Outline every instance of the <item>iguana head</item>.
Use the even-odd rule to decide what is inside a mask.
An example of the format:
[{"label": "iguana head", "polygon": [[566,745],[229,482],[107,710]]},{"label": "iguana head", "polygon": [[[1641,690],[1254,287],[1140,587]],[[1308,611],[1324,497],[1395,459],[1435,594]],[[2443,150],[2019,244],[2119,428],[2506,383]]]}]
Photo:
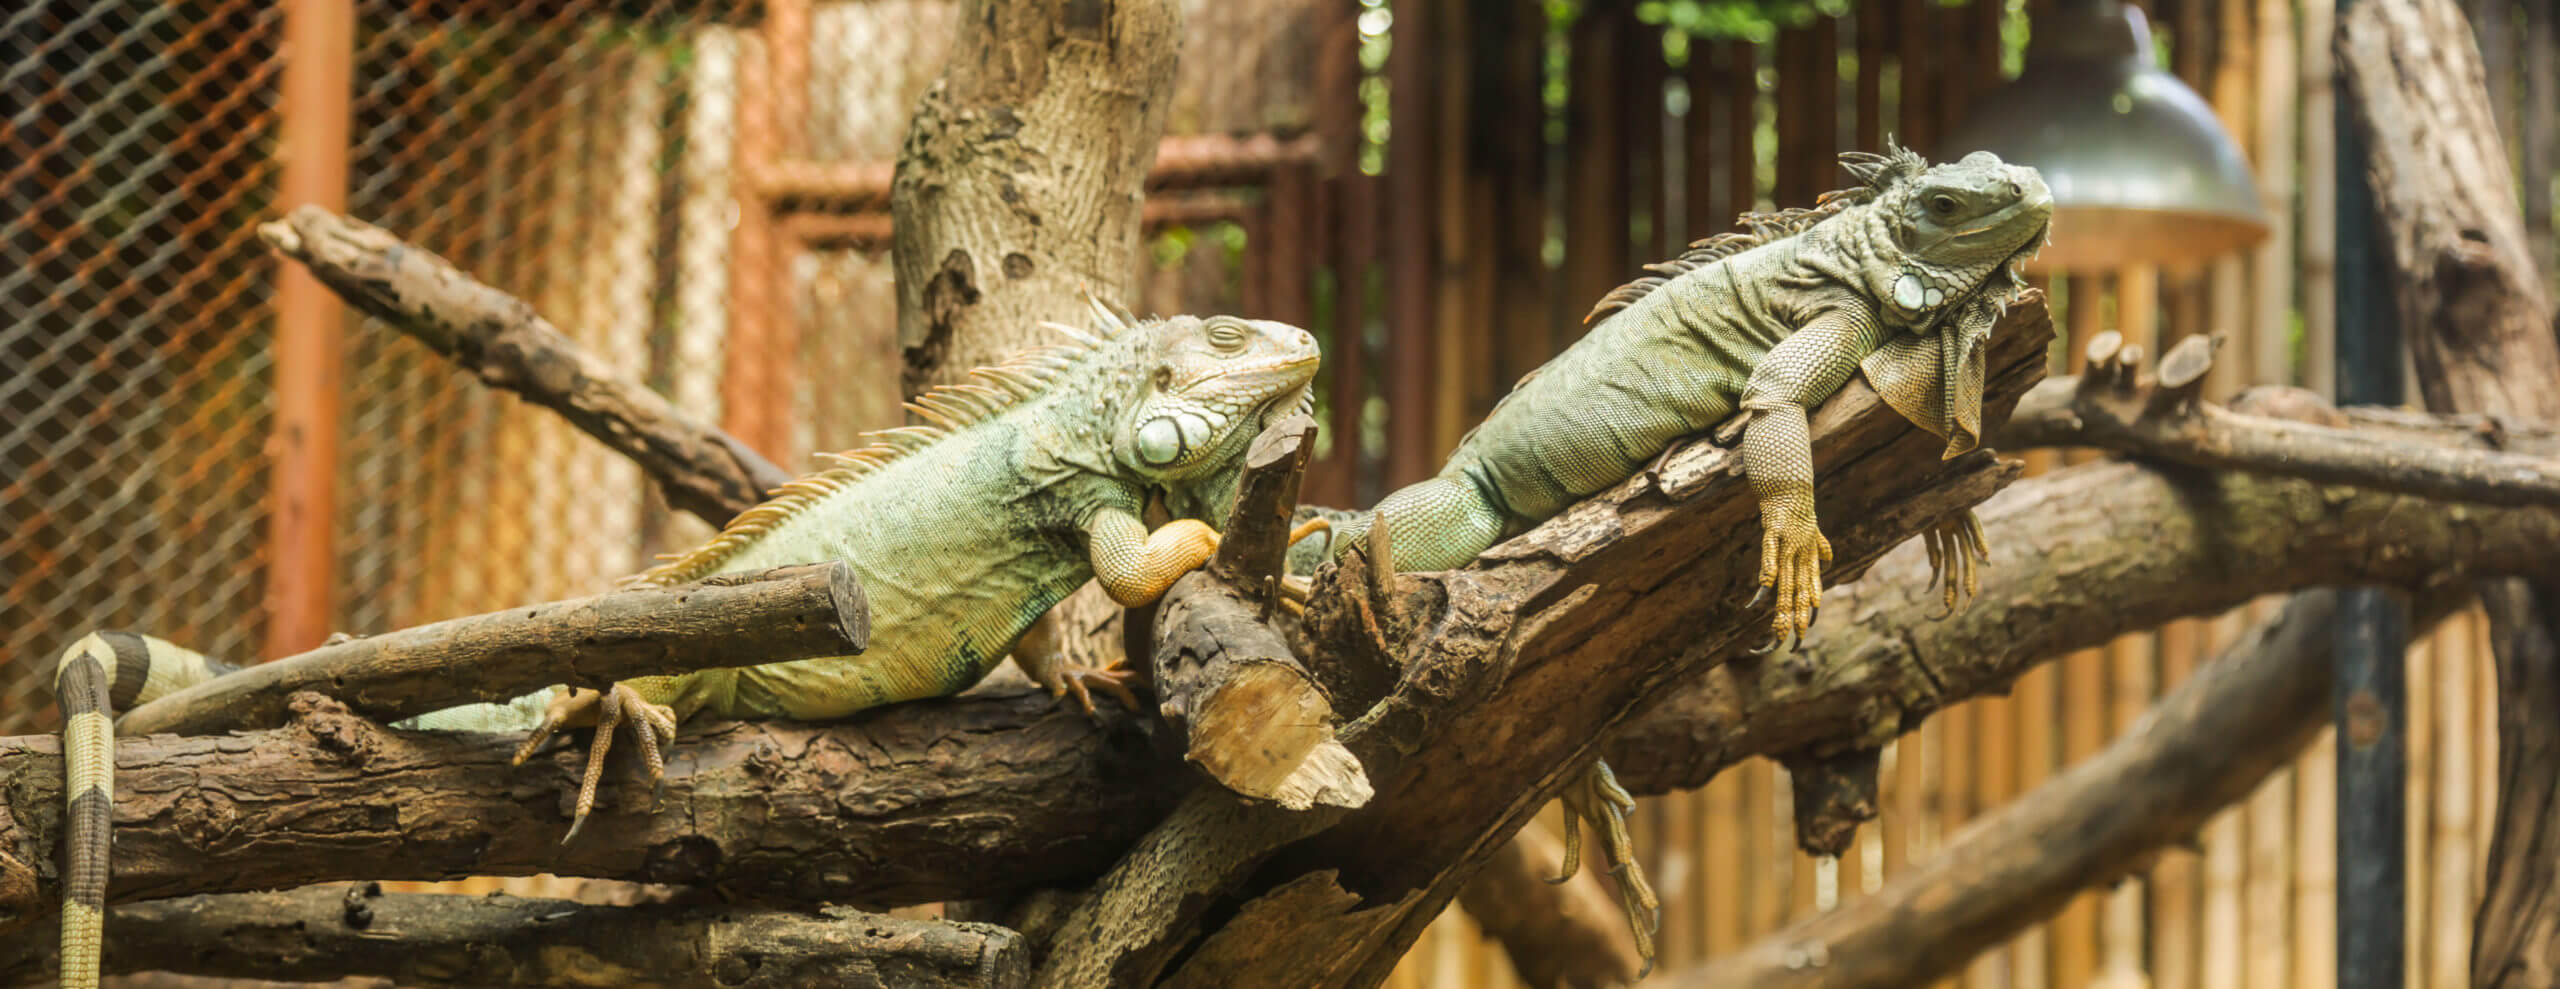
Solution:
[{"label": "iguana head", "polygon": [[1134,400],[1123,405],[1112,435],[1114,456],[1135,473],[1160,483],[1176,484],[1202,478],[1232,466],[1255,436],[1268,424],[1304,407],[1320,360],[1315,338],[1305,330],[1279,322],[1217,315],[1205,317],[1178,316],[1139,325],[1132,330],[1146,335],[1139,346],[1145,374]]},{"label": "iguana head", "polygon": [[2006,164],[1990,152],[1977,151],[1957,162],[1930,167],[1886,192],[1886,208],[1899,213],[1904,253],[1938,267],[1973,269],[2020,258],[2041,247],[2049,230],[2054,202],[2051,193],[2035,168]]}]

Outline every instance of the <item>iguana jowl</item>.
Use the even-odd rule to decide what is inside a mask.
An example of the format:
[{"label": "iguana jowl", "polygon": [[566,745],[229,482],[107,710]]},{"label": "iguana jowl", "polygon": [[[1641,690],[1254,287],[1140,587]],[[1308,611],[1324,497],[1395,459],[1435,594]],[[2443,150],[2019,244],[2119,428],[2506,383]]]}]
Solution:
[{"label": "iguana jowl", "polygon": [[[1830,547],[1817,523],[1808,412],[1861,371],[1894,410],[1945,440],[1950,459],[1978,445],[1988,337],[2008,298],[2023,284],[2014,266],[2042,247],[2049,230],[2053,197],[2037,173],[1981,151],[1932,168],[1913,152],[1889,146],[1886,154],[1844,154],[1843,163],[1863,184],[1824,196],[1814,208],[1744,216],[1745,232],[1715,236],[1604,297],[1585,319],[1598,324],[1566,351],[1526,376],[1459,445],[1436,476],[1391,493],[1370,513],[1332,513],[1335,552],[1357,544],[1376,514],[1389,518],[1398,570],[1450,569],[1642,469],[1674,442],[1743,413],[1741,457],[1761,506],[1764,531],[1758,584],[1777,598],[1774,632],[1779,639],[1799,637],[1814,621]],[[1617,862],[1632,870],[1621,816],[1632,800],[1598,763],[1565,797],[1575,815],[1603,828]],[[1971,592],[1974,565],[1985,558],[1978,524],[1969,513],[1927,536],[1952,605],[1959,584]],[[1631,912],[1653,906],[1639,874],[1624,884]],[[1579,850],[1577,826],[1568,836],[1568,876]]]},{"label": "iguana jowl", "polygon": [[[520,762],[563,726],[597,724],[569,835],[589,814],[616,728],[628,726],[653,780],[678,722],[698,712],[743,719],[826,719],[893,702],[958,693],[990,673],[1045,610],[1090,578],[1125,607],[1151,602],[1214,551],[1218,535],[1197,518],[1181,518],[1150,532],[1141,519],[1152,496],[1182,511],[1224,512],[1244,450],[1265,425],[1309,407],[1319,353],[1312,335],[1286,324],[1226,317],[1182,317],[1132,324],[1097,304],[1098,333],[1054,325],[1071,341],[972,372],[976,381],[930,391],[907,406],[924,424],[871,433],[873,444],[787,486],[703,545],[629,580],[662,587],[723,573],[834,559],[847,560],[863,582],[878,633],[866,654],[628,680],[605,691],[545,690],[508,703],[466,705],[411,718],[403,727],[536,732],[517,753]],[[62,657],[56,683],[65,710],[69,863],[63,935],[64,986],[96,985],[112,781],[111,711],[211,678],[224,668],[165,641],[120,632],[86,636]],[[1026,670],[1057,693],[1084,694],[1086,677],[1126,697],[1122,671]]]}]

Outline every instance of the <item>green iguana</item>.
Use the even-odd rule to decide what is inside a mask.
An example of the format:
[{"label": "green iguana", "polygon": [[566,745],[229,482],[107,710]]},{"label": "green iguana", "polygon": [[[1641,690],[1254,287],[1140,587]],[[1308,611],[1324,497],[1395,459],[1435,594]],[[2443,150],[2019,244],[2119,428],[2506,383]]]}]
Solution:
[{"label": "green iguana", "polygon": [[[925,423],[868,434],[874,443],[788,485],[704,544],[627,581],[664,587],[722,573],[833,559],[848,560],[862,581],[879,635],[865,654],[638,678],[599,691],[552,688],[503,704],[473,704],[420,715],[400,726],[449,730],[534,731],[515,756],[519,764],[561,727],[597,725],[568,836],[574,836],[591,810],[615,731],[629,725],[653,782],[680,720],[702,711],[721,718],[824,720],[892,702],[956,694],[990,673],[1045,610],[1090,578],[1124,607],[1148,604],[1215,551],[1218,535],[1198,518],[1180,518],[1149,533],[1142,518],[1152,495],[1177,512],[1225,511],[1245,450],[1267,424],[1308,408],[1319,355],[1313,336],[1292,325],[1227,317],[1180,317],[1131,325],[1096,302],[1100,334],[1051,324],[1071,341],[972,372],[977,381],[933,390],[906,406]],[[65,715],[69,850],[63,923],[63,985],[76,989],[96,985],[112,791],[112,712],[212,677],[227,669],[176,645],[123,632],[84,636],[60,660],[56,685]],[[1123,669],[1069,671],[1042,662],[1044,650],[1021,650],[1027,671],[1061,696],[1072,689],[1090,710],[1085,679],[1127,698]]]},{"label": "green iguana", "polygon": [[[1933,168],[1913,153],[1888,144],[1887,154],[1843,154],[1843,165],[1864,184],[1823,196],[1814,208],[1745,215],[1745,231],[1712,237],[1599,300],[1584,321],[1598,324],[1562,354],[1525,376],[1460,443],[1436,476],[1390,493],[1371,513],[1312,510],[1335,530],[1326,553],[1357,545],[1376,514],[1390,518],[1399,571],[1457,568],[1493,545],[1634,474],[1680,439],[1744,413],[1740,451],[1764,518],[1757,601],[1775,591],[1774,639],[1798,639],[1814,622],[1830,547],[1816,521],[1808,412],[1861,370],[1887,403],[1918,426],[1946,439],[1949,459],[1978,445],[1989,332],[2022,281],[2014,266],[2041,248],[2049,232],[2053,197],[2037,172],[1980,152]],[[1630,865],[1622,816],[1634,803],[1597,762],[1565,797],[1572,816],[1601,828],[1620,869]],[[1959,582],[1972,593],[1974,563],[1986,559],[1978,521],[1968,514],[1929,533],[1931,556],[1953,605]],[[1621,884],[1631,915],[1655,904],[1638,871]],[[1578,866],[1579,826],[1569,830],[1566,876]],[[1320,559],[1312,542],[1292,560],[1303,572]],[[1639,920],[1636,932],[1650,966],[1648,927]]]}]

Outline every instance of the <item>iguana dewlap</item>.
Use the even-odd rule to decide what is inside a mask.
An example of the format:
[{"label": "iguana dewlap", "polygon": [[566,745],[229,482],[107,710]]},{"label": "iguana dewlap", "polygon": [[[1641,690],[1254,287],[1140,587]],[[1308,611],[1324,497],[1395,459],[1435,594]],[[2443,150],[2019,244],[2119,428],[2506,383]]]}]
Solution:
[{"label": "iguana dewlap", "polygon": [[[604,691],[549,689],[507,703],[465,705],[412,718],[402,727],[537,732],[518,754],[519,762],[559,727],[599,724],[569,834],[588,814],[616,729],[627,724],[653,779],[678,722],[697,713],[736,719],[826,719],[882,704],[958,693],[990,673],[1043,612],[1090,578],[1126,607],[1152,601],[1215,551],[1217,534],[1199,518],[1180,518],[1151,532],[1141,520],[1152,497],[1182,513],[1224,513],[1248,444],[1267,424],[1309,408],[1319,354],[1313,336],[1291,325],[1223,316],[1173,318],[1133,324],[1096,304],[1102,326],[1094,333],[1056,326],[1070,341],[973,372],[974,382],[933,390],[907,406],[924,424],[871,433],[872,445],[838,459],[838,467],[797,479],[703,545],[629,580],[634,584],[669,586],[717,574],[836,559],[848,560],[862,581],[878,633],[864,654],[629,680]],[[66,715],[70,853],[64,922],[64,986],[95,986],[112,788],[112,711],[200,682],[224,668],[160,639],[104,632],[84,638],[62,657],[58,687]],[[1116,689],[1123,673],[1032,668],[1027,671],[1057,692],[1084,691],[1079,674]]]},{"label": "iguana dewlap", "polygon": [[[2037,172],[1981,151],[1932,168],[1910,151],[1890,147],[1885,155],[1844,154],[1843,162],[1864,184],[1825,196],[1814,208],[1744,216],[1746,231],[1713,237],[1603,298],[1586,318],[1598,324],[1561,354],[1529,374],[1459,444],[1437,475],[1389,494],[1371,513],[1313,511],[1331,518],[1335,553],[1359,543],[1375,514],[1390,518],[1398,570],[1427,571],[1460,567],[1485,549],[1642,470],[1674,442],[1746,412],[1740,451],[1764,520],[1759,585],[1777,596],[1773,633],[1780,640],[1800,637],[1815,618],[1830,547],[1817,522],[1808,412],[1859,372],[1906,419],[1946,439],[1949,458],[1979,444],[1988,334],[2010,295],[2024,284],[2014,267],[2044,245],[2053,199]],[[1616,860],[1627,864],[1622,814],[1633,802],[1597,764],[1566,799],[1577,815],[1604,827]],[[1978,525],[1969,514],[1929,534],[1951,600],[1984,554]],[[1651,908],[1651,894],[1632,872],[1630,911]],[[1305,552],[1292,560],[1302,572],[1317,561]],[[1568,860],[1578,851],[1578,828],[1568,836]]]}]

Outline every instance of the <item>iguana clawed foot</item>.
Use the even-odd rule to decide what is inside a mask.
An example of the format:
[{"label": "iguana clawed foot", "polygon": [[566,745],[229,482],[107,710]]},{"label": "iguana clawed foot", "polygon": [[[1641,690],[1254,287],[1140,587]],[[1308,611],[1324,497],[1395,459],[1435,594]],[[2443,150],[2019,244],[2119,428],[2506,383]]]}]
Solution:
[{"label": "iguana clawed foot", "polygon": [[1973,511],[1967,510],[1960,517],[1943,520],[1924,534],[1931,572],[1931,586],[1943,585],[1944,601],[1951,613],[1961,599],[1978,595],[1979,566],[1988,562],[1989,557],[1982,525]]},{"label": "iguana clawed foot", "polygon": [[1774,587],[1777,603],[1772,622],[1772,641],[1753,652],[1764,653],[1786,640],[1797,646],[1818,617],[1822,588],[1821,573],[1834,556],[1831,546],[1811,517],[1789,514],[1769,518],[1764,524],[1763,555],[1758,583],[1760,587],[1747,607],[1755,607],[1764,602]]},{"label": "iguana clawed foot", "polygon": [[1635,856],[1625,816],[1635,808],[1635,799],[1618,783],[1604,761],[1595,760],[1579,779],[1568,786],[1561,796],[1567,813],[1564,858],[1560,875],[1549,882],[1560,883],[1570,880],[1580,867],[1582,826],[1587,823],[1600,834],[1602,847],[1627,920],[1644,965],[1639,980],[1651,972],[1655,959],[1654,933],[1659,929],[1660,905]]},{"label": "iguana clawed foot", "polygon": [[1100,717],[1091,695],[1091,689],[1099,689],[1117,699],[1131,712],[1143,711],[1130,687],[1140,679],[1140,673],[1129,665],[1124,656],[1100,667],[1073,666],[1058,670],[1054,681],[1048,685],[1053,695],[1061,699],[1072,694],[1087,717]]},{"label": "iguana clawed foot", "polygon": [[574,838],[590,814],[615,733],[626,723],[630,726],[645,763],[652,787],[664,776],[664,749],[673,743],[677,720],[670,707],[649,701],[625,684],[616,684],[607,690],[595,691],[571,687],[551,700],[543,721],[517,751],[513,762],[520,765],[561,728],[592,724],[596,727],[574,812],[572,825],[562,839],[562,845]]}]

